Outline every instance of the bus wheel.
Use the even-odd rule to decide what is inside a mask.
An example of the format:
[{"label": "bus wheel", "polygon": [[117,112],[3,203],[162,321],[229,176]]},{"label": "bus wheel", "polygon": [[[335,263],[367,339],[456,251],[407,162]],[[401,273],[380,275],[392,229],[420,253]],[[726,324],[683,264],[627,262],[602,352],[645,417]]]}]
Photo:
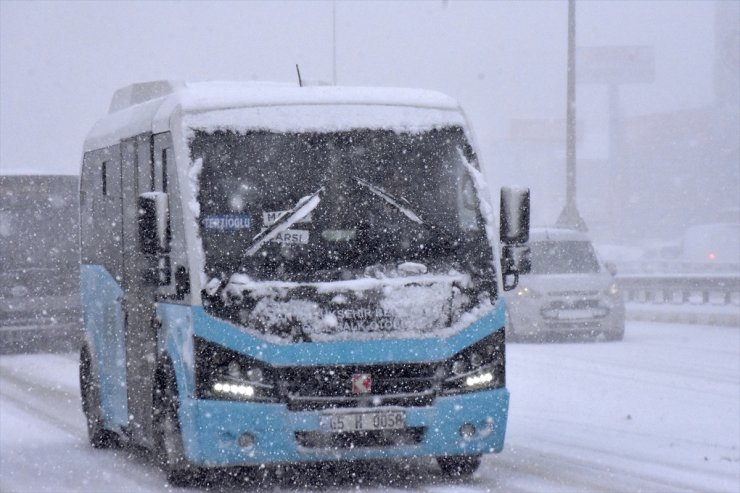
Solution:
[{"label": "bus wheel", "polygon": [[479,468],[481,461],[481,455],[475,455],[473,456],[436,457],[436,460],[442,472],[449,476],[456,477],[466,477],[471,475]]},{"label": "bus wheel", "polygon": [[93,366],[90,352],[87,346],[83,346],[80,353],[79,376],[82,407],[86,420],[89,444],[94,448],[104,449],[118,446],[118,437],[116,433],[104,428],[101,409],[100,384],[97,376],[93,370]]},{"label": "bus wheel", "polygon": [[165,473],[170,484],[176,486],[188,486],[194,481],[198,474],[197,468],[189,463],[185,456],[180,424],[178,415],[179,399],[174,373],[169,365],[164,365],[158,372],[154,398],[154,429],[155,451],[160,467]]}]

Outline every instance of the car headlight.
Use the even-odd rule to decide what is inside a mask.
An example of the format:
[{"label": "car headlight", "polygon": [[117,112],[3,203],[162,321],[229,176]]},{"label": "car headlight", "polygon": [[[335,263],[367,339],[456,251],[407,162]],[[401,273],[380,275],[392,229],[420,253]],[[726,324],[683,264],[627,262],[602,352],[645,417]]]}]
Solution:
[{"label": "car headlight", "polygon": [[443,394],[454,394],[503,387],[505,386],[505,334],[503,328],[494,333],[450,358],[441,368]]},{"label": "car headlight", "polygon": [[265,363],[226,348],[201,338],[195,336],[194,343],[196,366],[196,397],[203,399],[238,400],[265,402],[273,402],[277,400],[277,392],[274,377],[274,370]]},{"label": "car headlight", "polygon": [[612,282],[609,286],[606,291],[609,296],[615,296],[619,295],[619,288],[617,283],[616,282]]},{"label": "car headlight", "polygon": [[521,286],[516,290],[516,295],[520,297],[539,298],[541,297],[541,294],[537,291],[526,286]]}]

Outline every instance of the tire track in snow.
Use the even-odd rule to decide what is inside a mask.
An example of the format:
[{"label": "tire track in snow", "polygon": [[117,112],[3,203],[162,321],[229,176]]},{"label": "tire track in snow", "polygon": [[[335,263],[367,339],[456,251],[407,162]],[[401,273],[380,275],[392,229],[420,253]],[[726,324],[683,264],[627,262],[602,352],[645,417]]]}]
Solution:
[{"label": "tire track in snow", "polygon": [[[37,383],[15,376],[1,374],[0,379],[6,381],[6,385],[0,385],[0,395],[5,401],[9,402],[19,410],[34,416],[75,438],[79,438],[80,430],[80,422],[69,419],[65,420],[61,418],[59,414],[50,412],[50,409],[60,410],[58,402],[71,402],[75,396],[64,391],[55,388],[39,387]],[[70,416],[68,411],[65,415]]]},{"label": "tire track in snow", "polygon": [[[708,488],[707,484],[714,482],[730,484],[737,481],[737,476],[720,471],[710,470],[693,465],[685,464],[675,464],[656,462],[653,457],[644,459],[628,453],[618,453],[582,444],[575,446],[566,439],[558,439],[551,436],[545,439],[539,439],[539,443],[543,444],[547,448],[555,448],[559,451],[564,451],[564,455],[578,461],[580,456],[586,455],[590,458],[597,459],[596,464],[607,464],[609,467],[629,471],[630,475],[653,481],[659,481],[673,491],[676,487],[694,491]],[[660,470],[660,474],[652,475],[642,472],[637,472],[647,459],[652,470]],[[623,465],[616,465],[614,459],[618,460]],[[683,476],[685,480],[679,480],[677,476]],[[673,480],[665,481],[669,477]],[[721,491],[720,487],[715,491]]]},{"label": "tire track in snow", "polygon": [[13,396],[3,391],[0,391],[0,395],[6,403],[9,403],[14,406],[18,410],[31,415],[39,419],[45,423],[53,426],[73,438],[79,438],[79,431],[75,425],[71,425],[68,423],[57,418],[53,415],[28,404],[23,400]]},{"label": "tire track in snow", "polygon": [[[590,378],[600,377],[633,382],[642,385],[649,385],[666,389],[678,389],[708,396],[723,396],[727,394],[717,389],[708,389],[704,386],[710,381],[714,386],[718,385],[727,386],[736,385],[737,381],[725,371],[722,375],[708,375],[702,374],[697,376],[696,371],[677,372],[653,367],[636,369],[639,373],[635,375],[636,367],[625,364],[617,364],[607,361],[611,368],[604,368],[594,369],[594,361],[584,357],[580,358],[569,354],[566,360],[557,360],[557,370],[581,375],[586,374]],[[542,364],[543,359],[530,355],[517,355],[513,357],[506,355],[509,360],[507,372],[517,375],[515,368],[529,366],[547,366]],[[682,385],[666,381],[669,379],[681,383]],[[651,375],[651,380],[644,379],[645,375]],[[683,366],[680,370],[687,370],[687,366]],[[692,382],[691,386],[686,385],[688,381]],[[695,370],[696,367],[688,367]]]},{"label": "tire track in snow", "polygon": [[[627,491],[670,491],[675,493],[696,491],[696,485],[689,485],[667,480],[663,477],[654,477],[615,465],[607,461],[599,462],[589,461],[563,454],[560,450],[554,452],[528,446],[513,445],[508,448],[512,453],[504,453],[497,462],[495,470],[499,472],[514,471],[517,475],[509,479],[515,483],[519,483],[523,491],[544,491],[620,493]],[[521,485],[523,481],[522,474],[530,475],[529,484]],[[503,484],[501,491],[510,491],[509,484]]]}]

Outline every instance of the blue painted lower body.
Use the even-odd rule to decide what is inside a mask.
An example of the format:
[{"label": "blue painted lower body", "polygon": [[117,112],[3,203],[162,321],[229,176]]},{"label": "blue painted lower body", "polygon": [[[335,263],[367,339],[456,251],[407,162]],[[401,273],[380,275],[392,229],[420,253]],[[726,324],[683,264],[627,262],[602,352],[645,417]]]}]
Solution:
[{"label": "blue painted lower body", "polygon": [[[459,333],[447,339],[401,340],[297,344],[270,344],[204,312],[203,308],[163,303],[158,303],[157,312],[162,322],[158,344],[159,357],[168,357],[174,368],[180,400],[179,416],[186,456],[191,463],[204,466],[230,466],[348,460],[389,459],[407,457],[470,455],[499,452],[503,449],[509,404],[509,393],[505,388],[438,397],[430,407],[405,407],[406,427],[424,430],[418,444],[343,448],[312,448],[299,445],[295,433],[320,431],[321,411],[289,412],[287,405],[195,399],[193,336],[202,337],[235,351],[256,356],[276,365],[339,365],[442,361],[502,327],[504,322],[504,304],[497,304],[494,310]],[[128,424],[125,352],[120,302],[122,292],[112,277],[99,266],[84,266],[82,287],[86,329],[100,373],[102,396],[101,409],[106,427],[117,431]],[[249,432],[255,439],[253,446],[240,447],[239,438]],[[466,424],[474,425],[476,432],[472,437],[461,437],[460,428]]]},{"label": "blue painted lower body", "polygon": [[[468,455],[500,452],[503,448],[508,414],[509,394],[505,388],[461,395],[437,398],[431,407],[406,408],[406,427],[424,427],[423,439],[418,444],[381,447],[367,447],[315,449],[300,447],[295,438],[295,432],[319,431],[321,411],[301,412],[288,412],[286,405],[188,399],[181,401],[180,416],[187,457],[194,464],[213,466],[227,466],[346,460],[381,459],[408,457]],[[250,432],[255,438],[255,444],[247,449],[239,446],[239,436]],[[467,423],[472,424],[477,430],[474,436],[466,438],[461,437],[460,428]]]},{"label": "blue painted lower body", "polygon": [[80,274],[81,280],[81,300],[84,326],[87,342],[92,352],[101,390],[101,409],[104,426],[108,429],[118,431],[129,423],[127,396],[127,371],[123,319],[121,304],[123,292],[119,284],[103,266],[95,265],[82,265]]},{"label": "blue painted lower body", "polygon": [[[410,361],[441,361],[503,326],[504,313],[503,306],[497,306],[495,310],[452,338],[402,341],[374,341],[273,345],[255,338],[229,324],[211,317],[201,309],[159,304],[158,311],[168,335],[160,343],[172,360],[176,371],[181,402],[179,414],[187,459],[195,464],[209,466],[228,466],[344,460],[383,459],[407,457],[470,455],[499,452],[503,449],[509,405],[509,393],[505,388],[438,397],[430,407],[405,407],[407,428],[423,428],[423,439],[412,445],[402,445],[342,448],[310,448],[300,446],[295,433],[320,431],[321,411],[289,411],[286,404],[253,403],[241,401],[202,400],[194,398],[192,336],[198,335],[245,354],[257,354],[273,363],[340,365],[368,362],[373,363]],[[254,446],[244,448],[239,445],[239,437],[248,432],[255,438]],[[477,430],[474,436],[463,439],[459,429],[468,422]]]}]

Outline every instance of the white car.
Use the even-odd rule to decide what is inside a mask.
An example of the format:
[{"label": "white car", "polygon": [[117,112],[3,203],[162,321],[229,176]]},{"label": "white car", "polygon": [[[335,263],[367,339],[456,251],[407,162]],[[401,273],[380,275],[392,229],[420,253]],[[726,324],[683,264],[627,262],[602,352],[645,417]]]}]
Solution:
[{"label": "white car", "polygon": [[599,259],[588,236],[578,231],[554,228],[533,228],[530,234],[531,272],[520,276],[517,288],[509,293],[506,298],[509,318],[507,337],[513,340],[546,340],[601,335],[608,340],[622,340],[624,333],[625,310],[622,297],[613,274]]}]

